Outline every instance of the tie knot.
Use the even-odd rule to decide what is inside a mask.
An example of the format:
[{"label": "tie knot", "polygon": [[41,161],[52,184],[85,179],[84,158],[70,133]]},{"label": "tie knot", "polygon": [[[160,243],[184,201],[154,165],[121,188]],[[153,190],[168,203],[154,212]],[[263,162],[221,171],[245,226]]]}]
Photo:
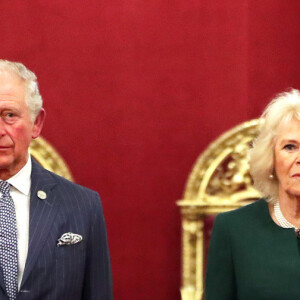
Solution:
[{"label": "tie knot", "polygon": [[6,181],[0,181],[0,192],[3,194],[9,194],[10,188],[10,184]]}]

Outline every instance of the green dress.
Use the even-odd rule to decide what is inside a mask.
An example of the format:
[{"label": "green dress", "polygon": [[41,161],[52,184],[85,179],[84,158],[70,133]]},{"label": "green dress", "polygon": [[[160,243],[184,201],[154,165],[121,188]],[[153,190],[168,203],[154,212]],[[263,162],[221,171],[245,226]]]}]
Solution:
[{"label": "green dress", "polygon": [[261,199],[252,204],[233,211],[220,214],[216,217],[211,238],[208,258],[205,289],[205,300],[300,300],[300,239],[296,237],[294,229],[287,229],[279,227],[272,219],[269,213],[267,201]]}]

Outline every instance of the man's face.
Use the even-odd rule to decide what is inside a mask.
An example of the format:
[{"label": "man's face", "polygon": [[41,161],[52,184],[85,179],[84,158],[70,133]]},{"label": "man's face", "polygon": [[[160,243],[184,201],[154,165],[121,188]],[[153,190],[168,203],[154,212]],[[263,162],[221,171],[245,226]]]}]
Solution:
[{"label": "man's face", "polygon": [[25,101],[25,89],[24,82],[15,75],[9,72],[0,70],[0,179],[7,179],[14,175],[26,164],[28,157],[28,149],[32,138],[38,137],[42,128],[43,122],[45,115],[43,109],[34,122],[31,121],[28,107]]}]

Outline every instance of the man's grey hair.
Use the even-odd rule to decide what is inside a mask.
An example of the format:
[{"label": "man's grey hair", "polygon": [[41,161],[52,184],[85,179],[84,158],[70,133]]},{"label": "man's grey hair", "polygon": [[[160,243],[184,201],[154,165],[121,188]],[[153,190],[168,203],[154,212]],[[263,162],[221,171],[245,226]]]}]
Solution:
[{"label": "man's grey hair", "polygon": [[0,59],[0,71],[7,71],[17,75],[20,79],[24,81],[25,87],[25,101],[29,108],[30,117],[32,121],[35,121],[36,116],[38,115],[43,105],[43,101],[39,91],[36,75],[31,71],[25,67],[22,63],[5,60]]}]

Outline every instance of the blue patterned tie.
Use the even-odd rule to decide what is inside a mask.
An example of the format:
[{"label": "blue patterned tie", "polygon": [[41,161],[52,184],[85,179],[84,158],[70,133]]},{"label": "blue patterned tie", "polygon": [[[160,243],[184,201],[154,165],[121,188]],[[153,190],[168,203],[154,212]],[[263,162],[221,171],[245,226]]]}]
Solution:
[{"label": "blue patterned tie", "polygon": [[18,287],[18,283],[17,279],[18,273],[18,259],[17,240],[17,236],[16,217],[14,203],[12,198],[10,194],[10,184],[5,181],[0,181],[0,191],[2,195],[0,199],[0,264],[2,268],[3,272],[4,281],[7,293],[9,299],[16,299]]}]

